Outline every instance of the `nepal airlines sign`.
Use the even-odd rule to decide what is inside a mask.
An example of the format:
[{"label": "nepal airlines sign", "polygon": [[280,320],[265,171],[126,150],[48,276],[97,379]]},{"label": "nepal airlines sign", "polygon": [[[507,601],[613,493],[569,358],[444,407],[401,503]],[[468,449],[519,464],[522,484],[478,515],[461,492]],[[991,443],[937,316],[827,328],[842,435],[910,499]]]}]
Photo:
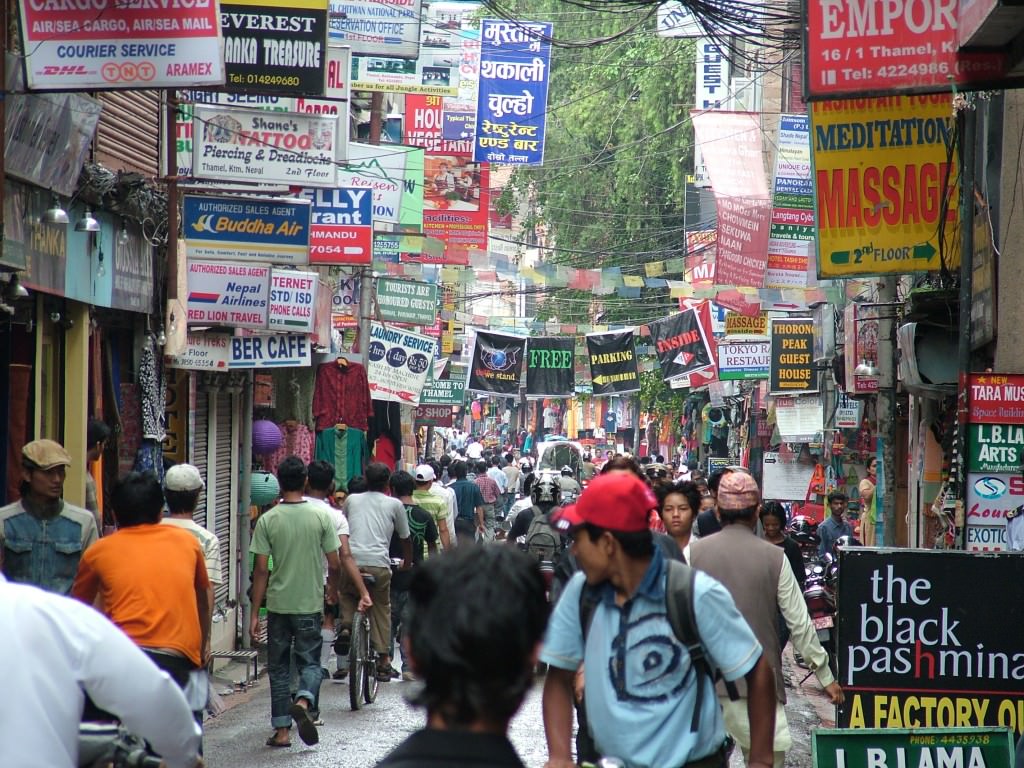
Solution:
[{"label": "nepal airlines sign", "polygon": [[166,88],[220,85],[225,81],[218,0],[25,0],[19,3],[24,43],[27,85],[30,90],[99,90],[125,88]]},{"label": "nepal airlines sign", "polygon": [[958,0],[806,0],[805,73],[805,99],[832,98],[849,95],[948,91],[950,86],[977,87],[1002,81],[1007,69],[1006,55],[993,51],[961,51],[958,47]]}]

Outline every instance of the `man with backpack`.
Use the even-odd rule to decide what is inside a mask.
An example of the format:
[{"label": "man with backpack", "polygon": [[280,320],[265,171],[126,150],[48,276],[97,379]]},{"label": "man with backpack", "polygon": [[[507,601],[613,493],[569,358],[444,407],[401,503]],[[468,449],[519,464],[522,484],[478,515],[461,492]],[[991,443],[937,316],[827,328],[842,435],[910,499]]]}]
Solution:
[{"label": "man with backpack", "polygon": [[635,475],[619,473],[596,477],[576,503],[554,515],[555,527],[571,535],[573,553],[582,570],[569,581],[554,611],[540,659],[550,666],[542,696],[549,757],[546,768],[567,768],[574,765],[571,752],[573,685],[577,668],[582,661],[588,674],[584,694],[590,729],[599,754],[624,760],[629,768],[723,768],[728,760],[725,729],[714,689],[714,670],[728,681],[747,680],[751,741],[748,766],[770,767],[774,726],[774,679],[762,649],[726,589],[712,578],[675,562],[668,563],[653,543],[647,517],[657,503],[650,489]]},{"label": "man with backpack", "polygon": [[[509,543],[516,544],[520,537],[525,537],[527,551],[531,552],[540,560],[552,560],[561,550],[561,535],[554,529],[549,515],[558,503],[559,493],[557,481],[550,475],[543,475],[531,488],[531,495],[532,506],[518,513],[507,538]],[[530,547],[532,538],[534,546]]]}]

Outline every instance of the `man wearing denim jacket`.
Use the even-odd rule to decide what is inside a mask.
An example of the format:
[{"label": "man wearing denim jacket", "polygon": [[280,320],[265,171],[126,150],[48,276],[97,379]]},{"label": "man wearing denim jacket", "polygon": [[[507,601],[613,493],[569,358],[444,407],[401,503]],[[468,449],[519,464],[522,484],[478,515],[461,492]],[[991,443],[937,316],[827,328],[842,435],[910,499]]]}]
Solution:
[{"label": "man wearing denim jacket", "polygon": [[3,548],[3,573],[9,581],[34,585],[62,595],[68,595],[74,581],[82,553],[98,539],[95,517],[91,512],[65,502],[62,498],[67,467],[71,465],[71,457],[61,445],[51,440],[43,439],[30,442],[22,448],[23,481],[21,485],[21,500],[0,509],[0,542]]}]

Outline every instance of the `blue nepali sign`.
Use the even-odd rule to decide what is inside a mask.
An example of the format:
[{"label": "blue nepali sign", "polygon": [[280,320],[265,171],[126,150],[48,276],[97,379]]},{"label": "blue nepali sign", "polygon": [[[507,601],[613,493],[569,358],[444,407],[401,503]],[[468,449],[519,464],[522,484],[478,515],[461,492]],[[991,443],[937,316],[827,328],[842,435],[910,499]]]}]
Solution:
[{"label": "blue nepali sign", "polygon": [[488,19],[482,22],[478,104],[474,151],[474,161],[519,165],[540,165],[543,160],[545,121],[549,80],[551,23],[494,20]]},{"label": "blue nepali sign", "polygon": [[185,195],[183,205],[183,227],[187,259],[242,261],[296,265],[308,264],[311,206],[305,201]]}]

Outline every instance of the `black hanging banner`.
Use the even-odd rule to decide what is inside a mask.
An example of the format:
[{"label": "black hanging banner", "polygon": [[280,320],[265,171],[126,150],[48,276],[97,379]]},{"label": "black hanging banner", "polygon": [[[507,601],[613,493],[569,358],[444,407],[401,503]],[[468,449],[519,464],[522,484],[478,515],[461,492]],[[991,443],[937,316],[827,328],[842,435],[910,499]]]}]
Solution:
[{"label": "black hanging banner", "polygon": [[573,395],[575,387],[574,358],[575,339],[571,337],[541,337],[529,339],[527,348],[526,393],[528,397],[568,397]]},{"label": "black hanging banner", "polygon": [[594,395],[606,395],[621,394],[639,391],[640,386],[638,366],[635,352],[634,331],[624,331],[587,335],[586,340]]},{"label": "black hanging banner", "polygon": [[477,331],[473,345],[466,389],[472,391],[510,396],[518,395],[527,338],[494,333]]},{"label": "black hanging banner", "polygon": [[664,379],[668,381],[707,368],[715,363],[696,309],[690,309],[649,324],[650,331]]}]

